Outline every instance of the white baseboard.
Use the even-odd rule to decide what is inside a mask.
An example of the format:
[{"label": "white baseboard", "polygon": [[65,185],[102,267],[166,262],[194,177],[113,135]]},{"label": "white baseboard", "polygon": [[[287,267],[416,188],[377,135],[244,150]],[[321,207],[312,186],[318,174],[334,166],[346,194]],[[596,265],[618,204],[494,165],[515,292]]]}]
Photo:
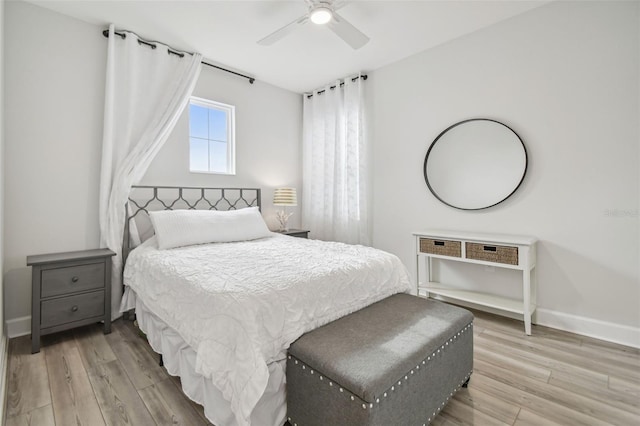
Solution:
[{"label": "white baseboard", "polygon": [[640,348],[640,328],[599,320],[559,312],[541,308],[536,309],[536,324],[545,326],[599,339],[632,347]]},{"label": "white baseboard", "polygon": [[8,359],[8,338],[4,335],[0,341],[0,424],[2,424],[4,417],[6,406],[6,390],[8,383],[7,377]]},{"label": "white baseboard", "polygon": [[31,334],[31,316],[18,317],[20,318],[11,319],[6,321],[7,337],[11,339],[13,338]]}]

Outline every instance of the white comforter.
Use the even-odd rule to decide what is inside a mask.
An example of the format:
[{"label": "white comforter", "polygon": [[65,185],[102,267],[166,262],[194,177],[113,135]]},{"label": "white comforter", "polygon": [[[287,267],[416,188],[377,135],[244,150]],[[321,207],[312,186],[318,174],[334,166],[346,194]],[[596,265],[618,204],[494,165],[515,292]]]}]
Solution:
[{"label": "white comforter", "polygon": [[271,237],[246,242],[199,245],[169,250],[158,250],[155,236],[129,254],[124,274],[124,283],[132,288],[151,311],[179,333],[197,353],[196,371],[212,380],[229,402],[239,425],[249,424],[250,413],[263,393],[268,379],[268,363],[285,358],[288,346],[304,333],[396,293],[412,291],[405,267],[396,256],[373,248],[275,235]]}]

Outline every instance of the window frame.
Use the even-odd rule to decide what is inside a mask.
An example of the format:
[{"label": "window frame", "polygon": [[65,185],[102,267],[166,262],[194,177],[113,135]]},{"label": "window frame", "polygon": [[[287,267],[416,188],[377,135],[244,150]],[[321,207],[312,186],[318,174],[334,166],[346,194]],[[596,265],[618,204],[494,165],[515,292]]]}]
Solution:
[{"label": "window frame", "polygon": [[[220,102],[194,96],[190,96],[189,106],[194,105],[208,109],[214,109],[226,112],[227,116],[227,172],[211,171],[210,153],[207,158],[209,171],[197,170],[192,170],[191,161],[191,118],[188,112],[189,124],[189,173],[196,173],[222,175],[236,175],[236,163],[235,146],[236,142],[235,137],[235,106],[226,104]],[[211,143],[212,139],[207,138],[208,145]],[[197,139],[206,140],[201,138]]]}]

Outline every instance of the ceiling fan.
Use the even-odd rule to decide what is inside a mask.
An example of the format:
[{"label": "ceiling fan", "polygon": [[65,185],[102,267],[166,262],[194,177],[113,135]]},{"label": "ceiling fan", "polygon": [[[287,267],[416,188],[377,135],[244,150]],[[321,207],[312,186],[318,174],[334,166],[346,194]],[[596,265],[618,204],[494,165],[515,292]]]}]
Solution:
[{"label": "ceiling fan", "polygon": [[347,4],[343,2],[335,4],[333,0],[305,0],[309,7],[308,12],[304,15],[267,36],[257,42],[258,44],[266,46],[270,45],[278,41],[290,33],[299,26],[305,24],[310,21],[318,25],[325,25],[339,37],[354,49],[358,49],[363,46],[369,41],[368,37],[347,21],[335,12]]}]

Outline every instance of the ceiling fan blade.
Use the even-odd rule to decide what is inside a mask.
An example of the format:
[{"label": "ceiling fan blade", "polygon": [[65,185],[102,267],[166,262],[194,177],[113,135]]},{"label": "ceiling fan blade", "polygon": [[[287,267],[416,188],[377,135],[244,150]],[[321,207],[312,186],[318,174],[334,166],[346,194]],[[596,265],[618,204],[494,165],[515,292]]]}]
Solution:
[{"label": "ceiling fan blade", "polygon": [[283,38],[294,30],[294,29],[308,21],[308,15],[304,15],[274,32],[258,41],[257,43],[264,46],[269,46]]},{"label": "ceiling fan blade", "polygon": [[332,5],[334,12],[344,7],[349,4],[349,1],[343,0],[337,0],[339,1],[335,1]]},{"label": "ceiling fan blade", "polygon": [[358,49],[363,46],[369,41],[369,37],[368,37],[338,14],[334,12],[333,17],[327,25],[331,30],[354,49]]}]

